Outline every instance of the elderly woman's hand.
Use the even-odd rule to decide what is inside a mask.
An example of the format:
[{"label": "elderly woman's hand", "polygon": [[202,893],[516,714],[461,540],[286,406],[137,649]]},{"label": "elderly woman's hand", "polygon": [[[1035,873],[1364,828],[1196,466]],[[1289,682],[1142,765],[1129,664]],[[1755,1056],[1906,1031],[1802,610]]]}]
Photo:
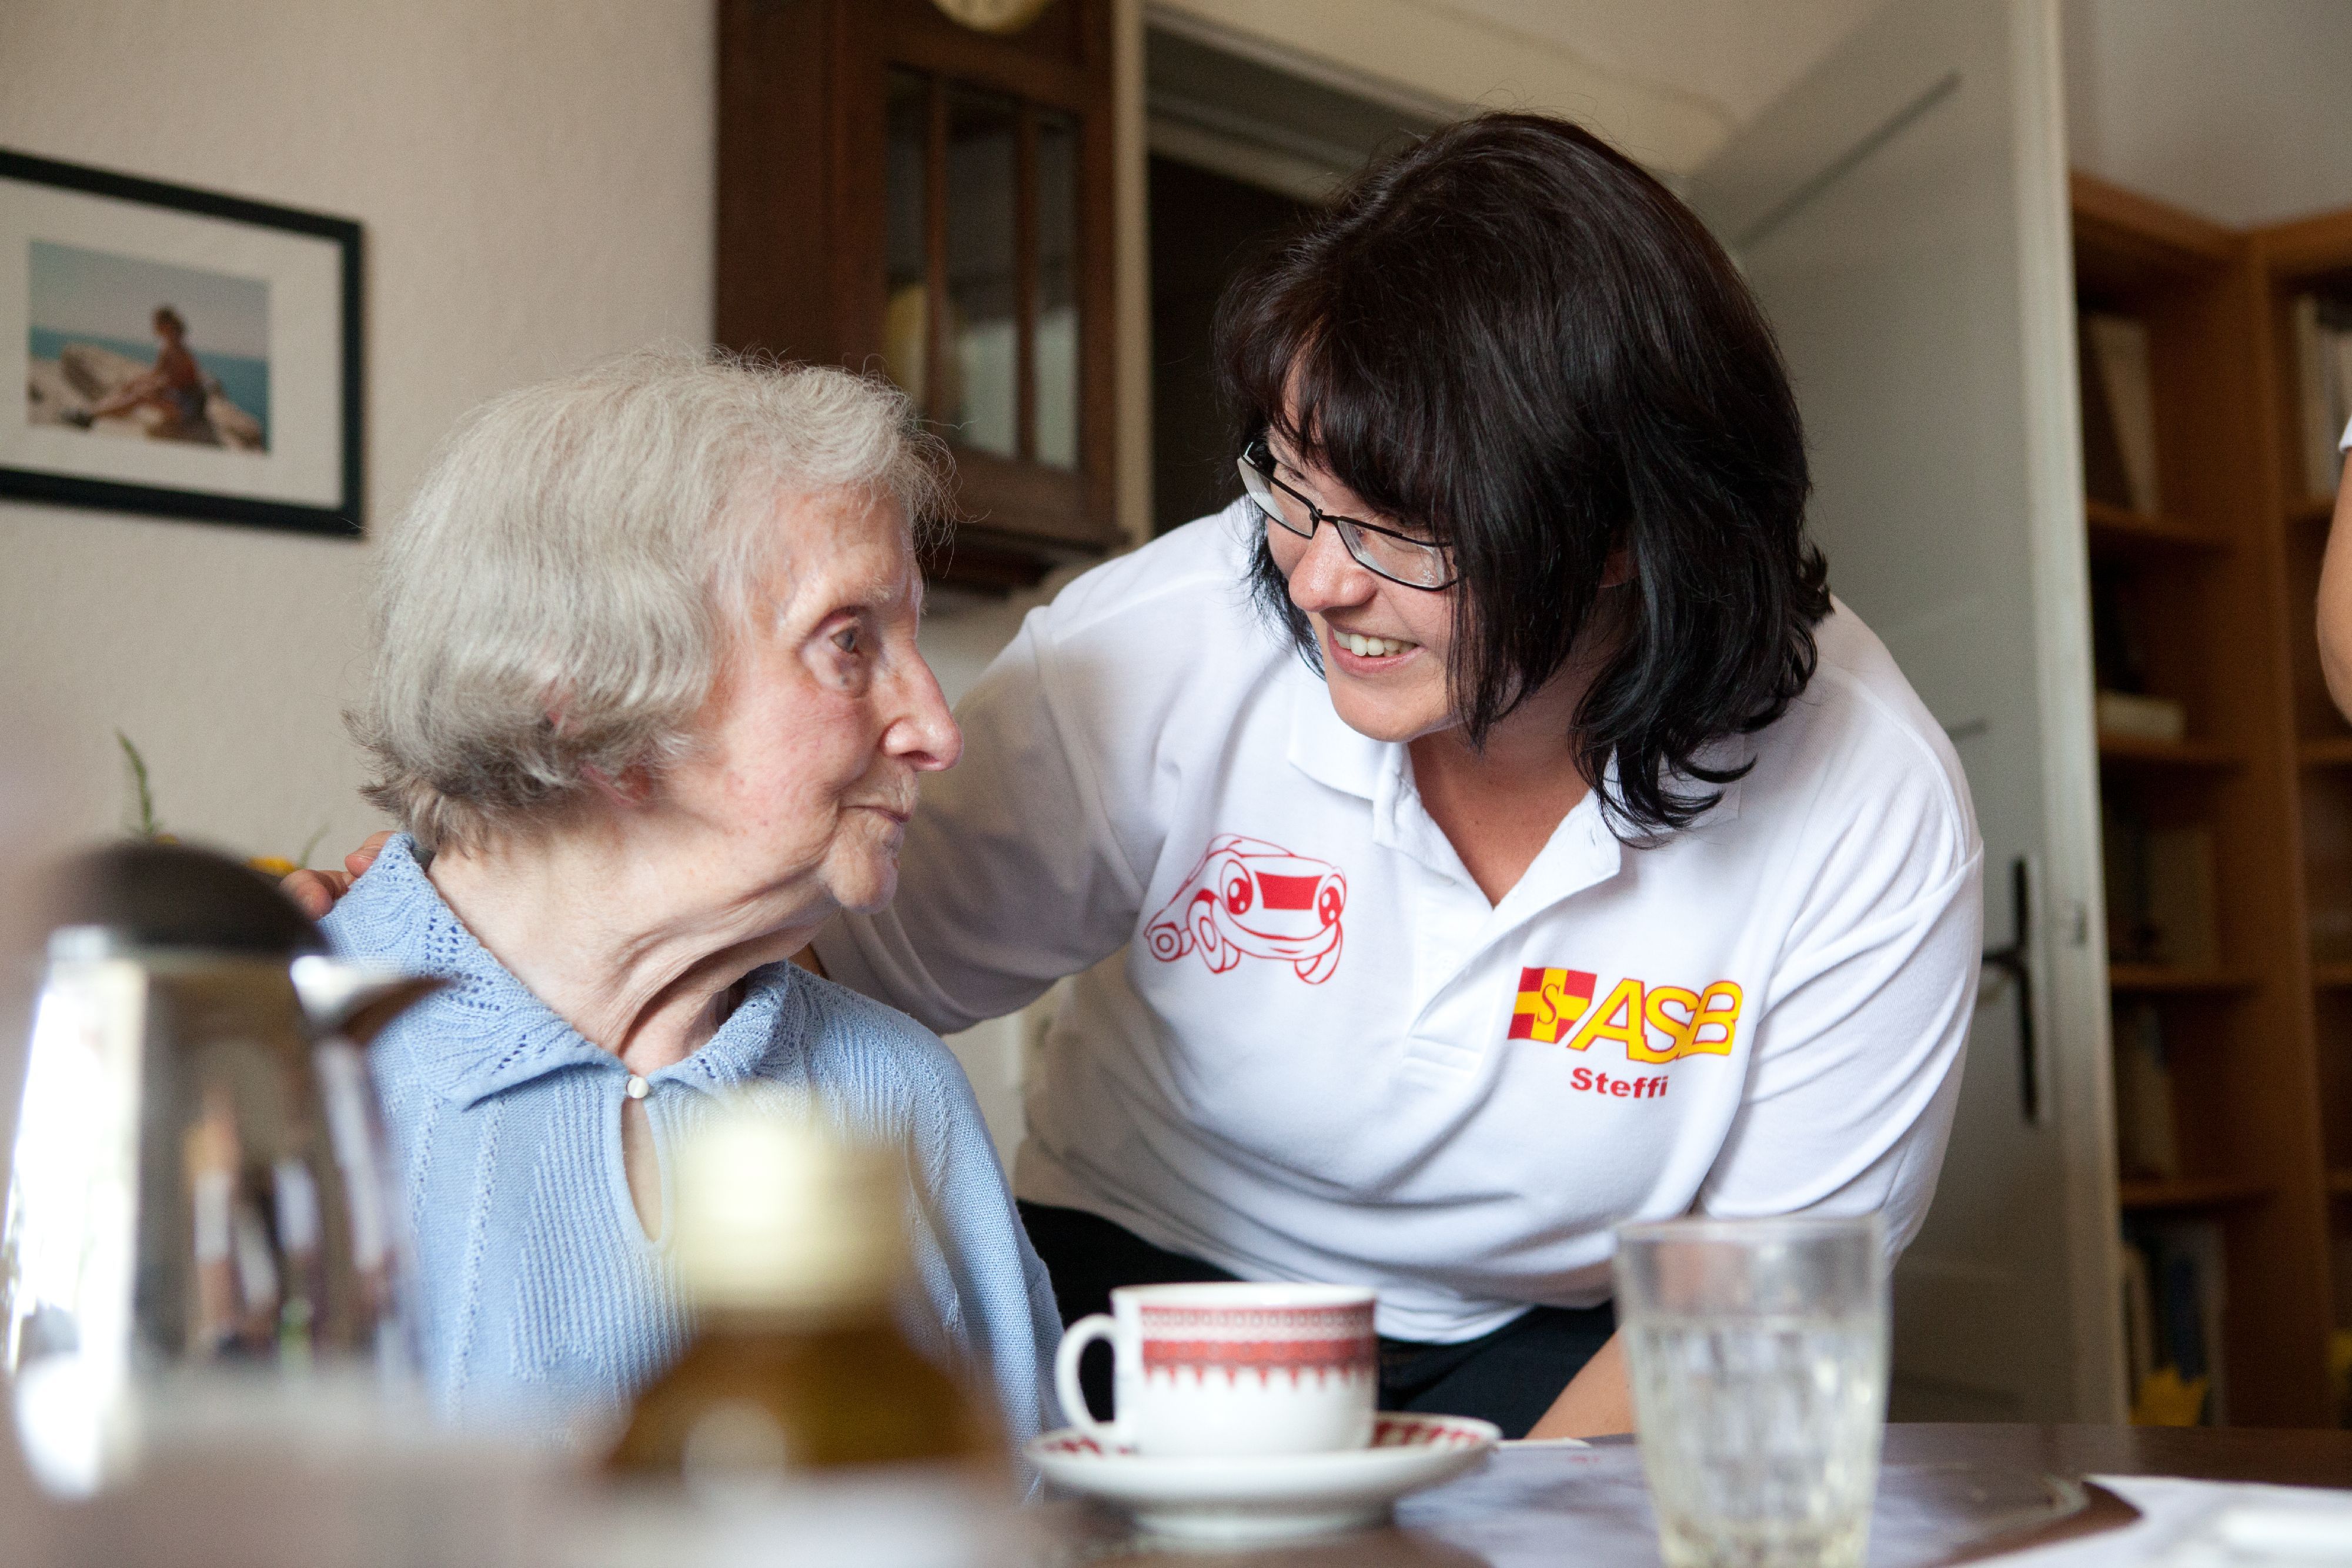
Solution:
[{"label": "elderly woman's hand", "polygon": [[309,868],[289,873],[281,880],[280,891],[313,919],[324,918],[352,883],[369,869],[392,833],[388,830],[371,835],[358,850],[345,856],[343,872]]}]

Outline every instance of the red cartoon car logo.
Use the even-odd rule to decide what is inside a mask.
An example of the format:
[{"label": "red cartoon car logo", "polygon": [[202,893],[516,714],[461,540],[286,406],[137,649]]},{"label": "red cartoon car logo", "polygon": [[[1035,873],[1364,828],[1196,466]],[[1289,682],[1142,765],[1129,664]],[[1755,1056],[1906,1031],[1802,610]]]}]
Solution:
[{"label": "red cartoon car logo", "polygon": [[1145,929],[1146,942],[1154,958],[1172,963],[1197,947],[1213,972],[1227,972],[1247,956],[1289,962],[1302,981],[1319,985],[1334,974],[1340,956],[1346,884],[1343,873],[1328,863],[1296,855],[1274,844],[1238,835],[1223,835],[1213,841],[1199,864]]}]

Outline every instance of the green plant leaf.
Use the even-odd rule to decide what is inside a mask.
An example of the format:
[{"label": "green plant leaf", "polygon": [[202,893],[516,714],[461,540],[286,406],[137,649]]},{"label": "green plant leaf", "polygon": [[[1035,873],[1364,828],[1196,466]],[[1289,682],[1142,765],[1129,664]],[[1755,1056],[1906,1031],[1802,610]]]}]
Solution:
[{"label": "green plant leaf", "polygon": [[162,831],[161,825],[156,816],[148,768],[140,751],[124,732],[118,728],[115,733],[126,758],[135,801],[135,814],[127,825],[131,832],[138,838],[152,840]]}]

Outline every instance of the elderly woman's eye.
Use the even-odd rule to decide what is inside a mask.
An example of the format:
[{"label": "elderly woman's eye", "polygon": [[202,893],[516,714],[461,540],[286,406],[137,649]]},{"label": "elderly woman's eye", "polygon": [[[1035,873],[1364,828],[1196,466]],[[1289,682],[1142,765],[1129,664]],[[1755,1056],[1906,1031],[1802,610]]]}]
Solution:
[{"label": "elderly woman's eye", "polygon": [[842,629],[834,635],[833,642],[842,652],[854,653],[860,651],[862,641],[857,628],[853,626]]}]

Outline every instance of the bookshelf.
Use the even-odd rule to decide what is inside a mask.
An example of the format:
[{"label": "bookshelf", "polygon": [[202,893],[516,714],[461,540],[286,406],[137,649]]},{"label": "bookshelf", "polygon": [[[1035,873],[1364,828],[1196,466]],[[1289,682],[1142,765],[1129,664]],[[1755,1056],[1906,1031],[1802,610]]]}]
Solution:
[{"label": "bookshelf", "polygon": [[2130,322],[2142,386],[2113,394],[2112,343],[2084,329],[2086,448],[2136,408],[2155,439],[2151,476],[2087,449],[2085,524],[2100,686],[2176,706],[2180,738],[2105,732],[2098,741],[2109,905],[2108,977],[2115,1036],[2119,1225],[2158,1275],[2184,1252],[2219,1276],[2212,1345],[2218,1415],[2232,1426],[2334,1425],[2339,1405],[2329,1385],[2331,1238],[2352,1239],[2352,1209],[2332,1173],[2352,1173],[2352,1074],[2335,1064],[2352,1050],[2352,727],[2333,717],[2318,683],[2310,615],[2326,513],[2291,479],[2301,473],[2291,315],[2294,279],[2352,271],[2352,222],[2299,236],[2294,266],[2280,271],[2273,234],[2236,233],[2078,172],[2070,188],[2077,308],[2105,323]]},{"label": "bookshelf", "polygon": [[[2334,509],[2334,497],[2315,491],[2305,462],[2305,396],[2295,321],[2297,298],[2310,294],[2352,303],[2352,214],[2339,211],[2250,234],[2249,302],[2256,373],[2263,533],[2286,605],[2284,636],[2289,676],[2285,699],[2296,759],[2290,829],[2295,839],[2314,1047],[2309,1084],[2314,1097],[2321,1190],[2313,1202],[2320,1229],[2318,1272],[2328,1293],[2330,1334],[2340,1344],[2352,1331],[2352,1204],[2330,1200],[2352,1197],[2352,728],[2329,701],[2319,670],[2313,621],[2319,566]],[[2340,1422],[2352,1407],[2345,1388],[2328,1389],[2326,1416]]]}]

